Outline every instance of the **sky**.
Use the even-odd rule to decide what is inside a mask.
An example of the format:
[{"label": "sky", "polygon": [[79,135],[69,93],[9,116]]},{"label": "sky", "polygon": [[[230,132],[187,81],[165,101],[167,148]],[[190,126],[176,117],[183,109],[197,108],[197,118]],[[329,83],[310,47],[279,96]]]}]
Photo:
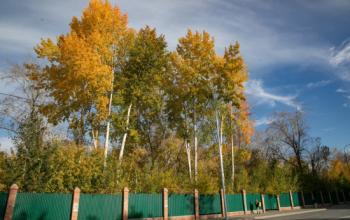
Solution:
[{"label": "sky", "polygon": [[[345,145],[350,143],[350,39],[350,0],[315,1],[293,0],[288,1],[270,0],[159,0],[109,0],[114,4],[119,6],[124,13],[128,13],[130,27],[138,29],[147,25],[156,28],[158,33],[164,34],[170,50],[175,50],[178,39],[185,35],[188,28],[200,31],[206,30],[214,37],[217,52],[222,54],[226,46],[238,40],[249,72],[249,80],[246,84],[246,91],[251,109],[251,116],[255,123],[255,130],[263,130],[272,120],[273,114],[280,111],[292,112],[299,110],[304,112],[312,136],[321,137],[324,144],[341,149]],[[49,37],[55,39],[58,34],[67,33],[72,16],[81,16],[81,11],[88,5],[88,0],[25,0],[0,0],[0,72],[6,72],[11,64],[20,63],[34,56],[33,48],[43,38]],[[7,132],[0,131],[0,143],[2,147],[11,146],[11,141]],[[0,81],[0,92],[16,93],[16,88]]]}]

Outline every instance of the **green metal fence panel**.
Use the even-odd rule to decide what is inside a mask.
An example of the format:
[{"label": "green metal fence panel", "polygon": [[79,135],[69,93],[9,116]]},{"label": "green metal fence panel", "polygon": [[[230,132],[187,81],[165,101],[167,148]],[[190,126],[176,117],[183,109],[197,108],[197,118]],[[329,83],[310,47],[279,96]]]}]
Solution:
[{"label": "green metal fence panel", "polygon": [[221,213],[221,208],[220,195],[218,194],[214,195],[200,195],[199,198],[199,206],[200,214],[202,215],[213,214],[217,214]]},{"label": "green metal fence panel", "polygon": [[97,195],[91,194],[80,194],[79,208],[78,219],[81,220],[87,220],[91,219],[96,220],[117,220],[122,219],[122,195],[107,195],[95,194]]},{"label": "green metal fence panel", "polygon": [[5,214],[7,202],[8,197],[8,193],[2,192],[0,194],[0,219],[3,219]]},{"label": "green metal fence panel", "polygon": [[180,216],[193,215],[195,214],[194,209],[194,196],[191,194],[169,194],[168,199],[168,208],[169,216]]},{"label": "green metal fence panel", "polygon": [[292,194],[293,202],[294,206],[302,206],[302,197],[300,192],[293,192]]},{"label": "green metal fence panel", "polygon": [[249,193],[251,194],[246,194],[247,210],[248,210],[252,211],[257,209],[256,204],[256,200],[260,201],[261,203],[261,194],[257,193]]},{"label": "green metal fence panel", "polygon": [[314,194],[315,202],[319,204],[323,204],[322,203],[321,195],[319,191],[318,191],[314,192]]},{"label": "green metal fence panel", "polygon": [[289,193],[281,193],[280,196],[280,203],[281,207],[291,207],[290,198],[290,197]]},{"label": "green metal fence panel", "polygon": [[331,201],[329,197],[329,195],[327,191],[326,191],[324,192],[323,193],[324,202],[326,203],[330,203]]},{"label": "green metal fence panel", "polygon": [[243,197],[242,194],[227,194],[226,197],[227,207],[227,211],[229,212],[244,211],[243,201]]},{"label": "green metal fence panel", "polygon": [[68,220],[70,219],[72,199],[72,194],[43,193],[17,193],[16,201],[13,216],[13,220],[41,220],[45,219],[56,220]]},{"label": "green metal fence panel", "polygon": [[162,215],[162,195],[160,194],[148,194],[140,193],[136,194],[132,193],[133,194],[129,194],[129,198],[128,217],[131,218],[144,218],[161,217]]},{"label": "green metal fence panel", "polygon": [[311,192],[304,192],[304,200],[306,205],[313,205],[312,197]]},{"label": "green metal fence panel", "polygon": [[332,203],[334,204],[338,204],[337,195],[336,197],[336,192],[334,191],[331,192]]},{"label": "green metal fence panel", "polygon": [[345,191],[346,200],[349,201],[350,201],[350,191]]},{"label": "green metal fence panel", "polygon": [[265,210],[276,210],[278,209],[277,204],[277,197],[274,195],[266,194],[265,196],[264,194]]}]

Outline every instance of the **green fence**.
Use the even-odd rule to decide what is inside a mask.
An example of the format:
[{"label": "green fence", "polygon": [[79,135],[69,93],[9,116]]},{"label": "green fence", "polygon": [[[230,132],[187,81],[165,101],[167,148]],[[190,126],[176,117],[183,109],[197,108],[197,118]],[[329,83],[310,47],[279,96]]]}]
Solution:
[{"label": "green fence", "polygon": [[6,209],[8,194],[8,193],[1,192],[0,195],[0,219],[4,217]]},{"label": "green fence", "polygon": [[311,192],[304,192],[304,200],[306,205],[313,205],[312,196]]},{"label": "green fence", "polygon": [[227,194],[226,197],[227,207],[227,211],[230,212],[240,211],[244,211],[243,202],[243,198],[242,194]]},{"label": "green fence", "polygon": [[314,191],[315,202],[319,204],[322,204],[322,198],[320,192],[321,191],[316,191],[315,193]]},{"label": "green fence", "polygon": [[328,192],[324,192],[323,194],[324,202],[327,203],[331,203],[331,200],[330,200]]},{"label": "green fence", "polygon": [[169,216],[179,216],[194,215],[194,196],[191,194],[169,194],[168,199],[168,208]]},{"label": "green fence", "polygon": [[161,217],[162,215],[162,195],[160,194],[147,194],[139,193],[137,194],[129,194],[129,198],[128,217],[131,218],[144,218]]},{"label": "green fence", "polygon": [[350,191],[345,191],[346,200],[349,201],[350,201]]},{"label": "green fence", "polygon": [[277,197],[275,195],[271,195],[267,194],[268,195],[264,195],[265,209],[266,210],[276,210],[278,209],[277,204]]},{"label": "green fence", "polygon": [[78,219],[81,220],[91,219],[96,220],[117,220],[122,219],[122,195],[105,195],[95,194],[97,195],[89,194],[80,194],[79,208]]},{"label": "green fence", "polygon": [[283,207],[290,207],[291,205],[290,201],[290,197],[289,193],[281,193],[280,196],[280,206]]},{"label": "green fence", "polygon": [[221,208],[220,195],[218,194],[214,195],[200,195],[199,198],[199,210],[201,215],[212,214],[217,214],[221,213]]},{"label": "green fence", "polygon": [[337,195],[336,197],[336,192],[334,191],[331,192],[332,203],[334,204],[338,204]]},{"label": "green fence", "polygon": [[302,206],[302,197],[300,192],[294,192],[292,193],[293,203],[295,207]]},{"label": "green fence", "polygon": [[72,198],[72,194],[67,194],[45,193],[17,193],[16,201],[12,220],[33,220],[31,219],[39,220],[43,219],[58,220],[66,220],[70,219],[71,208]]},{"label": "green fence", "polygon": [[256,200],[260,201],[261,203],[261,194],[257,193],[253,193],[251,194],[246,194],[247,210],[251,210],[250,211],[256,210],[257,206],[256,208]]}]

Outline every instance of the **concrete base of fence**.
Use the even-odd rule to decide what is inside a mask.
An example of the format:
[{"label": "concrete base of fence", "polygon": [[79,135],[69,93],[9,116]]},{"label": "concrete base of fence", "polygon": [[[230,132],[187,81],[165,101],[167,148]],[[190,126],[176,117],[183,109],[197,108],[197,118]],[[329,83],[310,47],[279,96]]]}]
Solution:
[{"label": "concrete base of fence", "polygon": [[292,210],[292,207],[280,207],[280,211],[283,211]]},{"label": "concrete base of fence", "polygon": [[169,216],[168,219],[171,220],[194,220],[195,218],[195,216],[193,215],[189,215],[185,216]]},{"label": "concrete base of fence", "polygon": [[237,211],[235,212],[228,212],[227,215],[229,217],[235,216],[244,215],[244,211]]},{"label": "concrete base of fence", "polygon": [[200,215],[200,219],[211,219],[218,218],[222,218],[222,214],[220,213],[221,214],[216,214],[204,215]]}]

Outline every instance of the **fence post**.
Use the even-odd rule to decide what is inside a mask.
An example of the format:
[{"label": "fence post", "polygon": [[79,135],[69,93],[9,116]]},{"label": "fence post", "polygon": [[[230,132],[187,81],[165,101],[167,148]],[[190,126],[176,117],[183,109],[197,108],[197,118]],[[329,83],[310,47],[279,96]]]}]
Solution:
[{"label": "fence post", "polygon": [[247,214],[247,207],[246,196],[246,192],[243,188],[242,193],[243,203],[244,213],[245,214]]},{"label": "fence post", "polygon": [[129,189],[126,187],[123,188],[122,197],[122,220],[127,220],[128,218],[128,199]]},{"label": "fence post", "polygon": [[12,218],[15,205],[16,199],[18,188],[19,187],[15,184],[12,184],[9,190],[8,198],[7,203],[5,214],[4,220],[11,220]]},{"label": "fence post", "polygon": [[78,218],[79,205],[80,195],[80,189],[77,187],[74,189],[73,198],[71,213],[71,220],[77,220]]},{"label": "fence post", "polygon": [[320,193],[321,202],[323,207],[325,206],[323,195],[322,191],[318,192]]},{"label": "fence post", "polygon": [[294,209],[294,202],[292,194],[292,192],[293,191],[289,190],[289,195],[290,199],[291,209]]},{"label": "fence post", "polygon": [[163,190],[163,197],[162,195],[163,199],[163,220],[168,220],[168,190],[169,189],[165,188]]},{"label": "fence post", "polygon": [[281,211],[280,200],[279,194],[276,196],[277,200],[277,205],[278,211]]},{"label": "fence post", "polygon": [[305,205],[305,200],[303,191],[301,191],[302,207],[305,207],[306,203]]},{"label": "fence post", "polygon": [[197,189],[195,189],[194,192],[194,199],[195,215],[195,219],[198,220],[200,218],[199,207],[199,194]]},{"label": "fence post", "polygon": [[266,211],[266,208],[264,198],[264,194],[261,194],[261,198],[262,208],[263,213],[267,212]]}]

